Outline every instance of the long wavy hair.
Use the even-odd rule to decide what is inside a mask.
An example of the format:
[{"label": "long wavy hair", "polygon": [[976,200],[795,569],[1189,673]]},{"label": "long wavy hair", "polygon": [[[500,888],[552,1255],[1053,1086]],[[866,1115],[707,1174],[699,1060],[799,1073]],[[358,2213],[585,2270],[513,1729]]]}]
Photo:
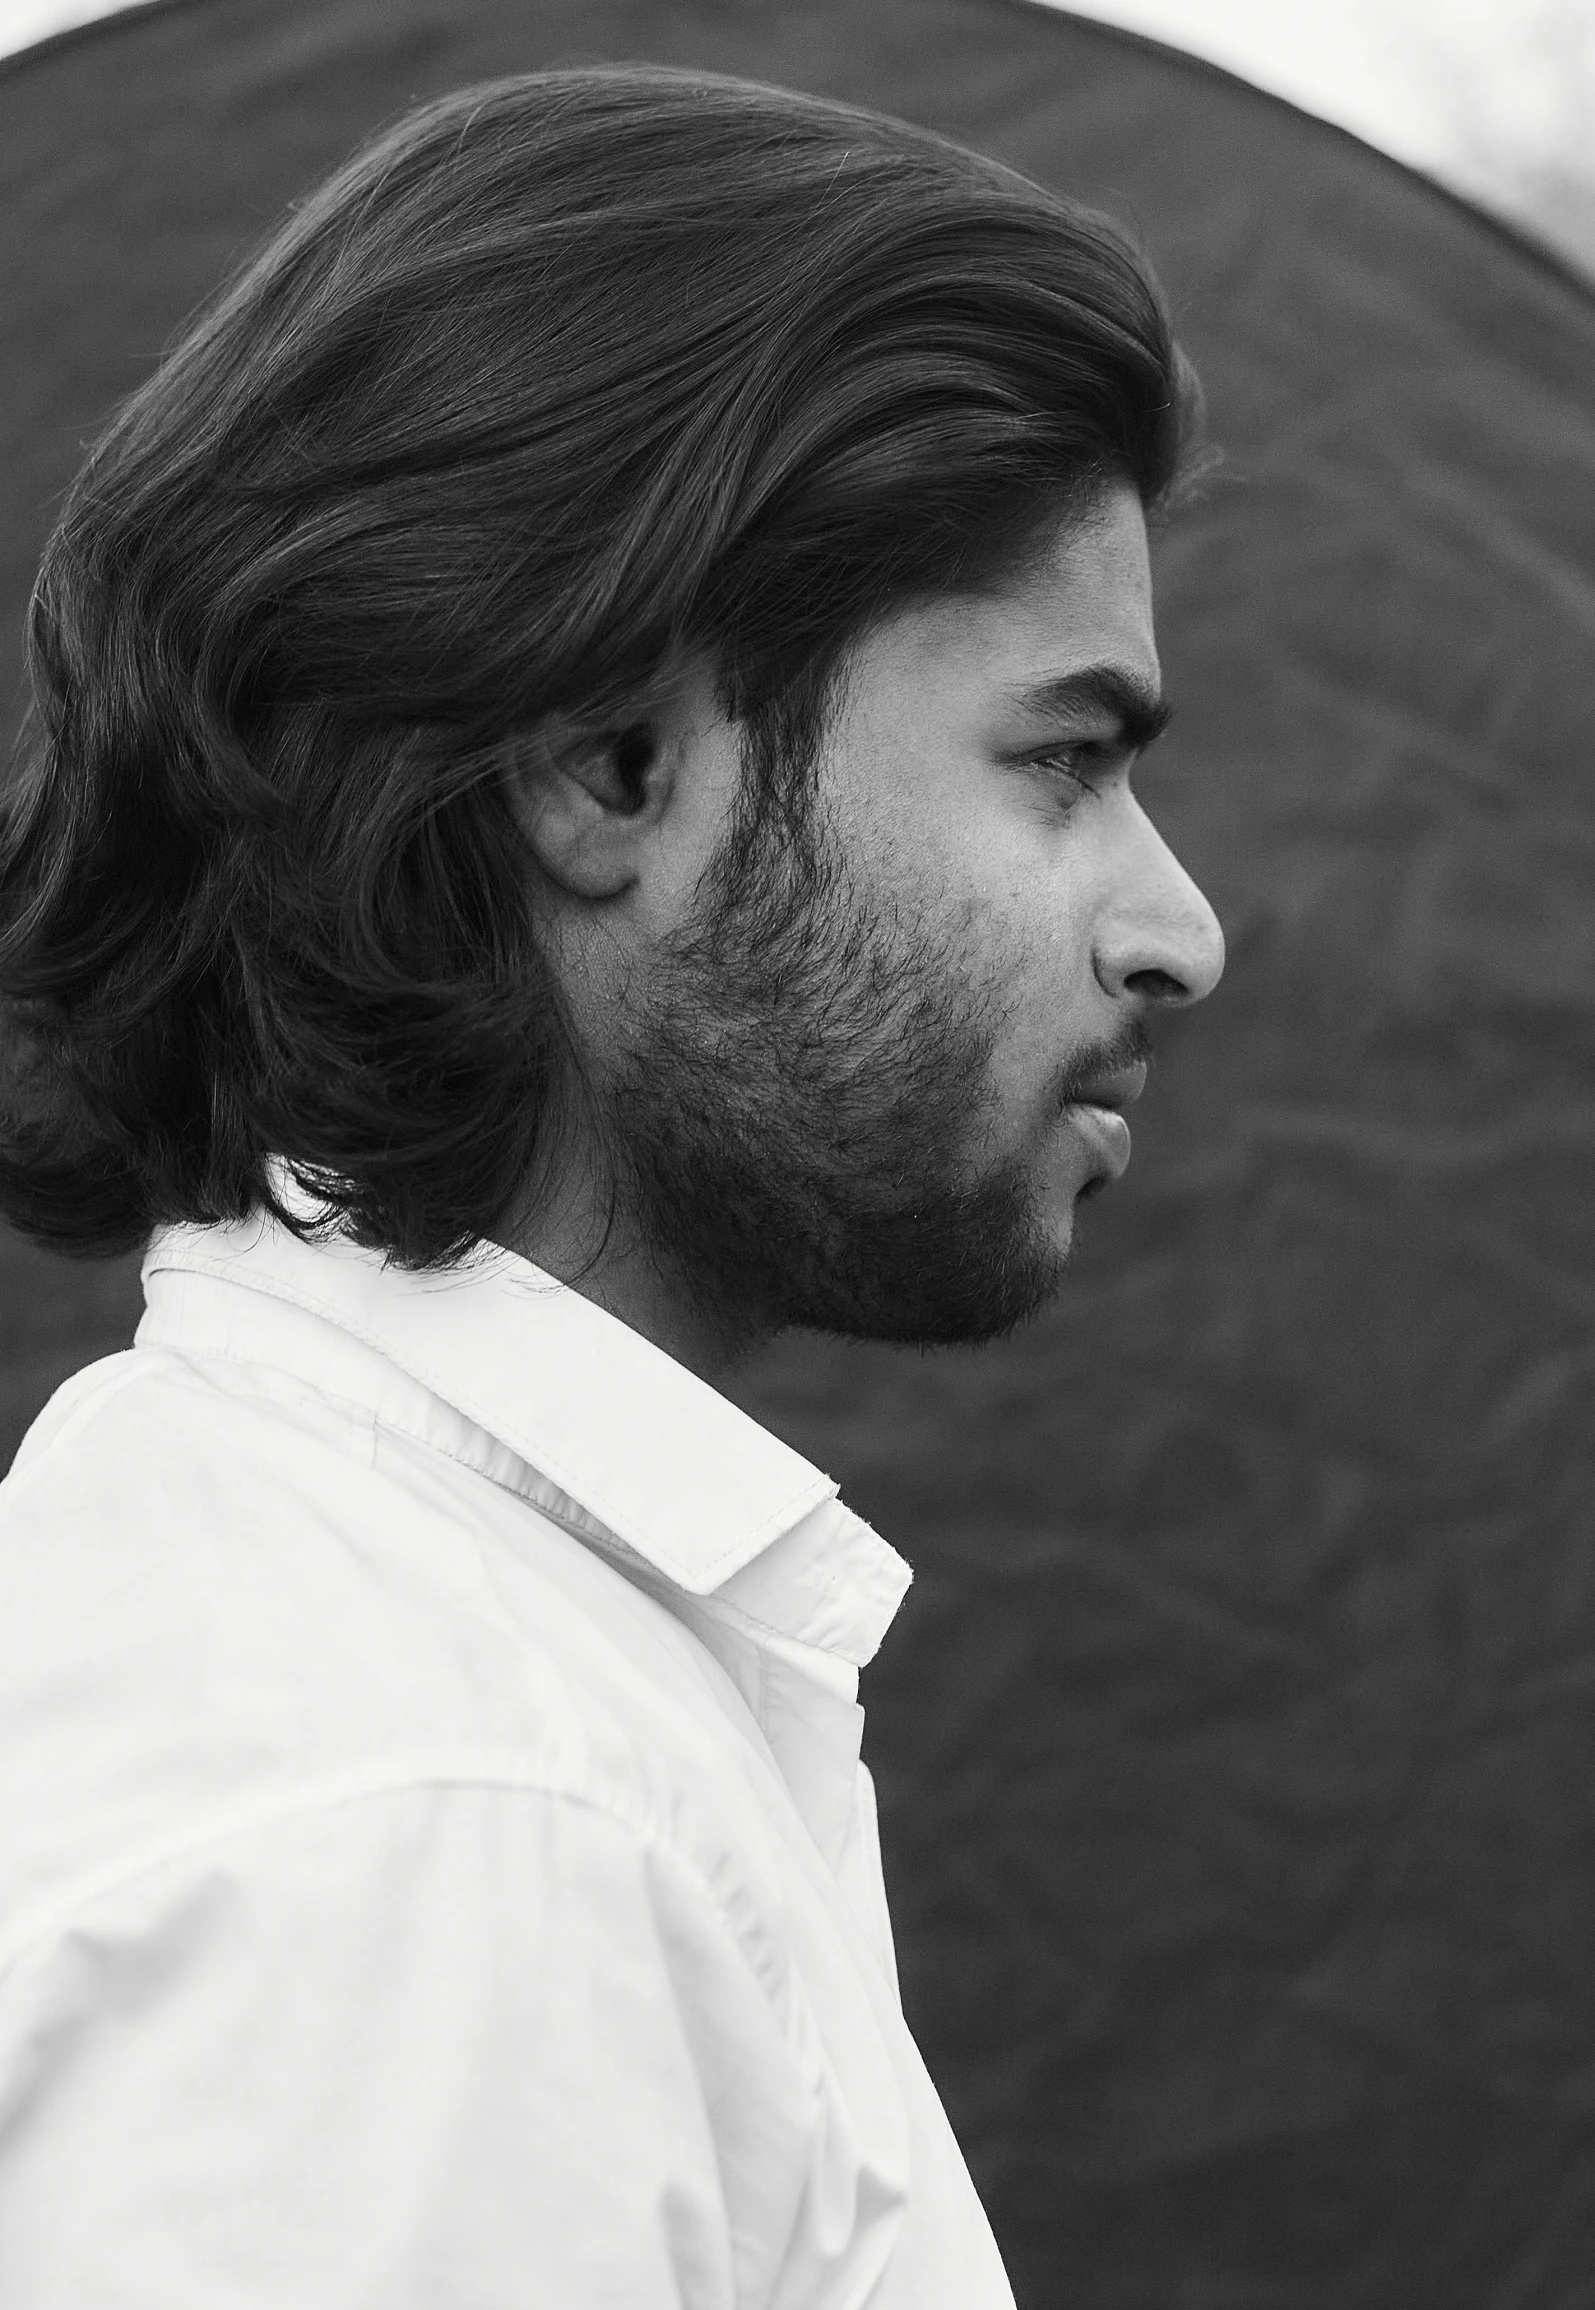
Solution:
[{"label": "long wavy hair", "polygon": [[456,1261],[538,1175],[581,1065],[536,921],[535,880],[505,792],[509,770],[550,715],[609,734],[646,718],[650,680],[682,647],[708,653],[762,813],[794,812],[848,648],[902,605],[987,582],[1081,495],[1125,479],[1156,512],[1190,465],[1200,401],[1148,264],[1110,221],[932,134],[862,111],[728,79],[621,68],[549,72],[467,89],[402,118],[317,191],[197,316],[92,447],[46,549],[29,618],[33,706],[0,823],[0,1208],[29,1235],[70,1252],[120,1253],[162,1224],[285,1210],[274,1157],[319,1197],[328,1222],[414,1268]]}]

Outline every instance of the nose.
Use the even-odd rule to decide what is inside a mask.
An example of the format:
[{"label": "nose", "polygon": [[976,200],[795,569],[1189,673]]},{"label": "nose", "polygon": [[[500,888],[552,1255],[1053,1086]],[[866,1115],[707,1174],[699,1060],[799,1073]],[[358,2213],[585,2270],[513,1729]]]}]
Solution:
[{"label": "nose", "polygon": [[1098,919],[1093,959],[1098,983],[1115,999],[1132,994],[1165,1006],[1187,1006],[1210,995],[1222,975],[1226,951],[1222,929],[1208,900],[1165,843],[1139,804],[1127,797],[1130,815],[1121,846],[1116,846],[1112,878]]}]

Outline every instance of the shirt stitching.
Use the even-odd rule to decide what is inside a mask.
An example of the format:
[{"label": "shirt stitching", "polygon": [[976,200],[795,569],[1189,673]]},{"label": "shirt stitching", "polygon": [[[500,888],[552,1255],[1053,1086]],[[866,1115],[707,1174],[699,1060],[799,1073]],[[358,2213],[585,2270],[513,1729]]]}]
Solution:
[{"label": "shirt stitching", "polygon": [[631,1833],[690,1878],[719,1916],[762,1980],[768,1977],[774,1949],[753,1950],[744,1929],[733,1920],[700,1867],[660,1833],[657,1823],[643,1812],[524,1768],[507,1765],[496,1768],[479,1760],[413,1762],[401,1769],[346,1775],[288,1797],[263,1798],[163,1842],[80,1883],[71,1894],[0,1943],[0,1976],[10,1971],[42,1943],[66,1929],[94,1905],[177,1863],[200,1857],[231,1841],[347,1803],[442,1788],[496,1789],[507,1794],[537,1796],[578,1806]]}]

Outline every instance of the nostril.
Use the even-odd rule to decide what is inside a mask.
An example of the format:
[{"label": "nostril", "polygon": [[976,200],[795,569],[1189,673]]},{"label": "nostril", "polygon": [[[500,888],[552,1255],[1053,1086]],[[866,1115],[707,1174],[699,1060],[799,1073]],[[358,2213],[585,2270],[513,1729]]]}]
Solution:
[{"label": "nostril", "polygon": [[1171,974],[1156,968],[1145,968],[1129,973],[1124,984],[1152,1001],[1164,1003],[1190,1000],[1190,989],[1184,982]]}]

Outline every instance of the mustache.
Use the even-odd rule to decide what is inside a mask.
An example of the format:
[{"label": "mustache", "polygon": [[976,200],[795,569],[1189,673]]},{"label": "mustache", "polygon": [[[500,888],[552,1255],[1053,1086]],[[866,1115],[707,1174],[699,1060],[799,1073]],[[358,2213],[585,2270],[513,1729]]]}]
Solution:
[{"label": "mustache", "polygon": [[1144,1017],[1133,1020],[1114,1038],[1083,1046],[1071,1056],[1060,1084],[1059,1105],[1063,1106],[1084,1097],[1092,1086],[1101,1083],[1103,1079],[1138,1064],[1150,1062],[1154,1052],[1151,1034]]}]

